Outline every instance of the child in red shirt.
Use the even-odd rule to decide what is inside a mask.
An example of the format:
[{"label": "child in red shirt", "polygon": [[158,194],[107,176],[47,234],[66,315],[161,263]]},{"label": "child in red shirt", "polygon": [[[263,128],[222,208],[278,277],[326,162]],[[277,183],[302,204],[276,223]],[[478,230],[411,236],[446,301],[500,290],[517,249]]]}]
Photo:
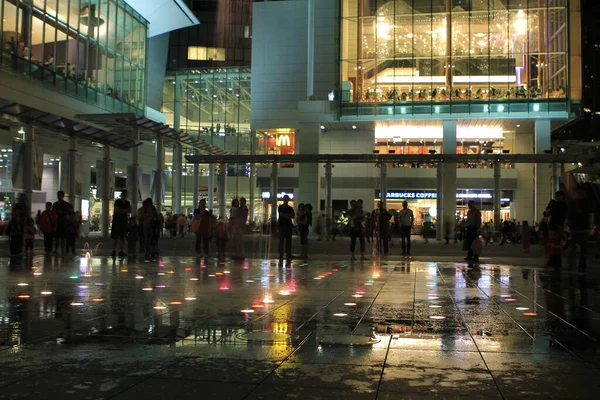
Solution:
[{"label": "child in red shirt", "polygon": [[52,203],[48,201],[45,205],[46,209],[42,212],[40,220],[41,221],[40,225],[44,238],[44,247],[45,255],[49,255],[52,251],[52,247],[53,241],[55,235],[57,223],[57,216],[56,211],[52,211]]}]

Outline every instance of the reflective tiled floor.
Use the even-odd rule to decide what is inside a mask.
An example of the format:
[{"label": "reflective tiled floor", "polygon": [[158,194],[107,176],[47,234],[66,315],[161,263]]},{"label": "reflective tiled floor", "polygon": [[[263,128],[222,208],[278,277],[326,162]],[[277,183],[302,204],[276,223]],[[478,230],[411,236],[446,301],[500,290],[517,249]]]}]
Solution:
[{"label": "reflective tiled floor", "polygon": [[313,261],[280,266],[273,260],[224,261],[169,256],[157,263],[116,262],[106,258],[36,258],[21,262],[0,259],[0,398],[15,399],[193,399],[391,399],[596,398],[600,387],[600,357],[597,344],[600,337],[600,284],[596,270],[584,276],[571,272],[495,265],[469,266],[462,264],[407,261]]}]

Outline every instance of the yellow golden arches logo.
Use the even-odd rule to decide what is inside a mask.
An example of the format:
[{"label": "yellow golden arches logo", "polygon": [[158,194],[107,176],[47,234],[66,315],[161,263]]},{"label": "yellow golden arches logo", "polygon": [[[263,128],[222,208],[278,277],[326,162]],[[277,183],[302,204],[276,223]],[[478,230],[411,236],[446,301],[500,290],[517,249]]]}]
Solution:
[{"label": "yellow golden arches logo", "polygon": [[291,140],[289,135],[285,134],[283,135],[278,135],[276,141],[276,145],[279,147],[287,147],[291,146]]}]

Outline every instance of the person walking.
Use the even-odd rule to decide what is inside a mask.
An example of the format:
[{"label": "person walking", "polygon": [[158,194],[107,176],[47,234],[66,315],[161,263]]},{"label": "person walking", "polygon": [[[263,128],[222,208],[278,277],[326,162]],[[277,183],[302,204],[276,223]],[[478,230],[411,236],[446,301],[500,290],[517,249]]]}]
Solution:
[{"label": "person walking", "polygon": [[237,256],[241,259],[245,259],[244,238],[248,223],[249,211],[245,197],[241,197],[239,203],[240,213],[240,217],[238,221],[238,229],[237,231],[238,239],[236,250]]},{"label": "person walking", "polygon": [[66,248],[65,253],[67,254],[71,253],[72,255],[76,255],[75,248],[75,244],[79,228],[77,218],[75,212],[71,209],[67,217],[67,233]]},{"label": "person walking", "polygon": [[293,230],[293,222],[295,219],[295,213],[293,208],[289,205],[290,197],[286,194],[283,198],[283,204],[278,207],[279,250],[279,260],[282,264],[284,255],[284,246],[287,260],[290,263],[292,256],[291,252],[292,244],[291,242]]},{"label": "person walking", "polygon": [[185,232],[186,218],[184,214],[181,214],[178,219],[177,222],[177,227],[180,237],[183,238],[185,237]]},{"label": "person walking", "polygon": [[58,202],[57,200],[52,206],[52,210],[56,212],[57,217],[57,221],[55,239],[55,254],[58,254],[59,247],[64,254],[67,237],[67,216],[71,208],[71,206],[68,202],[64,200],[65,193],[61,189],[57,193]]},{"label": "person walking", "polygon": [[387,255],[389,251],[389,222],[391,219],[391,214],[387,210],[384,205],[382,201],[378,201],[378,208],[376,212],[375,217],[377,220],[377,229],[378,239],[377,248],[380,254]]},{"label": "person walking", "polygon": [[307,258],[308,244],[309,225],[308,224],[308,214],[303,203],[300,203],[298,207],[296,215],[297,227],[300,238],[301,250],[300,258],[304,259]]},{"label": "person walking", "polygon": [[26,224],[24,228],[25,250],[26,256],[33,255],[33,251],[35,236],[37,234],[37,230],[35,226],[35,222],[33,218],[29,217],[26,220]]},{"label": "person walking", "polygon": [[43,233],[44,246],[45,256],[49,256],[51,254],[53,241],[56,232],[57,222],[57,217],[56,212],[52,210],[52,202],[46,202],[44,212],[42,212],[40,220],[40,226]]},{"label": "person walking", "polygon": [[[128,229],[129,214],[131,213],[131,205],[127,198],[128,194],[126,190],[123,190],[119,199],[115,200],[113,208],[113,217],[111,233],[111,237],[113,241],[113,248],[111,256],[116,261],[117,256],[122,259],[128,256],[124,251],[124,244]],[[116,253],[118,248],[118,254]]]},{"label": "person walking", "polygon": [[197,256],[207,258],[209,257],[209,243],[213,228],[212,223],[212,217],[206,208],[206,199],[201,199],[197,208],[194,212],[194,216],[192,220],[192,231],[196,236],[196,243],[195,248]]},{"label": "person walking", "polygon": [[359,199],[358,201],[351,201],[351,208],[348,213],[351,239],[350,252],[351,250],[351,259],[356,261],[355,252],[357,238],[359,240],[361,256],[361,261],[366,260],[365,255],[365,244],[364,225],[365,217],[363,207],[363,201]]},{"label": "person walking", "polygon": [[158,257],[159,250],[158,249],[158,243],[160,232],[160,217],[158,211],[154,205],[151,198],[147,198],[143,203],[143,212],[138,215],[139,219],[139,223],[143,226],[145,255],[144,260],[145,262],[156,261]]},{"label": "person walking", "polygon": [[179,216],[178,214],[174,214],[171,219],[170,228],[170,234],[172,239],[175,239],[177,236],[177,230],[178,226]]},{"label": "person walking", "polygon": [[230,217],[228,223],[228,230],[233,242],[233,254],[232,258],[237,259],[242,258],[238,252],[241,246],[243,249],[243,243],[240,243],[243,238],[240,233],[240,226],[243,224],[242,219],[242,213],[240,208],[240,204],[238,199],[232,199],[232,206],[230,210]]},{"label": "person walking", "polygon": [[591,217],[591,209],[588,201],[586,188],[579,186],[574,191],[574,198],[570,203],[568,209],[568,215],[567,219],[571,235],[570,240],[570,246],[573,252],[578,245],[580,251],[578,265],[578,269],[580,273],[585,273],[587,266],[587,258],[589,237],[592,229],[593,221]]},{"label": "person walking", "polygon": [[414,225],[414,214],[412,210],[408,208],[408,202],[403,200],[402,206],[402,210],[398,213],[398,217],[400,222],[401,246],[402,246],[402,255],[411,256],[411,235],[412,229]]},{"label": "person walking", "polygon": [[528,221],[523,221],[523,222],[521,226],[521,234],[522,240],[523,252],[528,253],[529,253],[530,249],[532,230],[530,226],[529,225]]},{"label": "person walking", "polygon": [[373,218],[375,214],[375,212],[369,212],[371,213],[366,213],[365,226],[366,241],[369,243],[372,241],[373,235]]},{"label": "person walking", "polygon": [[466,261],[470,261],[479,262],[479,254],[473,251],[472,246],[473,243],[477,237],[478,233],[482,223],[482,219],[481,212],[477,209],[473,200],[468,201],[468,209],[466,221],[466,232],[465,243],[468,251],[467,256],[465,259]]},{"label": "person walking", "polygon": [[548,256],[548,266],[559,268],[562,266],[562,249],[565,236],[564,227],[567,215],[567,205],[565,195],[563,191],[559,190],[554,195],[553,201],[551,200],[546,209],[548,232],[548,238],[546,242],[545,251]]}]

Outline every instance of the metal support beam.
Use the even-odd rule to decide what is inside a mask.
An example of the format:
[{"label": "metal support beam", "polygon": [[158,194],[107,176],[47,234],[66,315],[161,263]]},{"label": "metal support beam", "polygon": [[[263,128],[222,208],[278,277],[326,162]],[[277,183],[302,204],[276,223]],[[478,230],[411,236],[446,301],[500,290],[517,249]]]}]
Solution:
[{"label": "metal support beam", "polygon": [[173,168],[172,175],[174,191],[172,202],[173,212],[179,214],[182,212],[181,206],[182,202],[182,181],[183,177],[182,175],[183,171],[182,164],[183,153],[182,146],[180,143],[175,143],[173,150]]},{"label": "metal support beam", "polygon": [[163,191],[162,182],[162,178],[164,171],[164,139],[162,135],[157,135],[156,142],[155,153],[156,151],[155,180],[155,185],[154,202],[157,209],[162,214],[162,197]]},{"label": "metal support beam", "polygon": [[208,183],[207,187],[208,195],[208,210],[214,211],[214,177],[215,173],[214,164],[210,162],[208,169]]},{"label": "metal support beam", "polygon": [[23,191],[26,197],[27,206],[28,212],[27,216],[28,218],[31,214],[34,173],[33,168],[34,168],[35,146],[34,138],[35,134],[33,125],[26,125],[24,128],[24,145],[23,162],[22,166],[23,170]]},{"label": "metal support beam", "polygon": [[226,179],[227,163],[221,163],[219,167],[218,195],[219,217],[226,219]]},{"label": "metal support beam", "polygon": [[437,168],[436,174],[437,176],[437,197],[436,202],[437,214],[436,221],[437,219],[436,240],[444,240],[443,234],[446,228],[445,225],[450,223],[450,221],[443,221],[444,210],[443,195],[443,173],[444,169],[442,163],[438,163],[436,168]]},{"label": "metal support beam", "polygon": [[501,196],[501,166],[500,162],[494,162],[494,186],[493,209],[494,229],[497,233],[501,228]]},{"label": "metal support beam", "polygon": [[381,201],[384,207],[386,206],[387,202],[387,165],[384,161],[380,165],[380,195]]},{"label": "metal support beam", "polygon": [[271,183],[271,194],[270,198],[271,208],[271,224],[274,224],[277,220],[278,215],[277,214],[277,204],[278,198],[277,200],[278,188],[278,166],[277,162],[272,164]]},{"label": "metal support beam", "polygon": [[199,203],[199,164],[194,162],[193,167],[193,190],[192,188],[193,193],[192,208],[195,210]]},{"label": "metal support beam", "polygon": [[326,195],[325,204],[325,226],[326,232],[325,237],[329,238],[331,237],[332,217],[333,219],[332,206],[332,170],[334,166],[329,162],[325,164]]},{"label": "metal support beam", "polygon": [[256,166],[252,163],[250,164],[249,183],[249,219],[248,223],[251,224],[254,220],[254,214],[256,191],[256,187],[257,183],[256,178]]},{"label": "metal support beam", "polygon": [[[131,149],[131,173],[133,176],[127,178],[131,180],[129,197],[131,202],[131,215],[137,215],[138,205],[139,201],[140,201],[139,197],[140,186],[141,182],[139,182],[139,147],[135,147]],[[140,128],[135,126],[132,130],[132,136],[133,140],[138,141],[140,140]]]},{"label": "metal support beam", "polygon": [[67,181],[68,185],[67,189],[68,195],[68,201],[73,207],[75,211],[81,210],[80,201],[80,196],[77,195],[76,181],[77,167],[77,140],[74,136],[70,136],[68,143],[69,147],[68,152],[68,165],[69,165]]},{"label": "metal support beam", "polygon": [[109,229],[110,221],[109,208],[109,204],[111,200],[110,176],[111,172],[111,161],[110,156],[111,150],[109,146],[104,146],[103,149],[103,180],[102,180],[104,187],[101,192],[102,192],[102,209],[101,224],[102,234],[103,238],[108,239],[110,230]]},{"label": "metal support beam", "polygon": [[570,153],[548,154],[456,154],[450,153],[440,154],[332,154],[305,153],[307,154],[298,154],[276,155],[272,154],[249,155],[186,155],[187,162],[194,163],[249,163],[270,164],[274,162],[279,163],[324,163],[328,162],[337,163],[364,163],[368,164],[384,162],[391,163],[417,163],[421,164],[428,163],[474,163],[499,161],[503,163],[551,163],[555,162],[574,163],[580,162],[586,164],[595,158],[593,154]]}]

